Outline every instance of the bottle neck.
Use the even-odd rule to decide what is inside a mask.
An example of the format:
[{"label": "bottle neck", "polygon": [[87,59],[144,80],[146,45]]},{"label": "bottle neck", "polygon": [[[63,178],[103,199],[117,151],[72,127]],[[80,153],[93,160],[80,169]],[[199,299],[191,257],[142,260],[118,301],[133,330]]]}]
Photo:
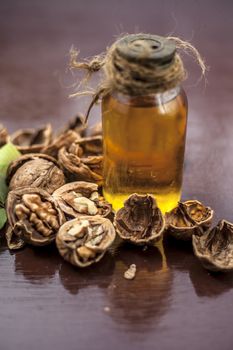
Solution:
[{"label": "bottle neck", "polygon": [[179,84],[179,86],[161,93],[157,93],[148,95],[142,95],[134,96],[126,95],[116,91],[112,93],[112,97],[116,99],[120,102],[126,104],[132,105],[136,107],[138,106],[141,107],[148,107],[157,105],[161,105],[165,104],[174,99],[184,90],[182,88]]}]

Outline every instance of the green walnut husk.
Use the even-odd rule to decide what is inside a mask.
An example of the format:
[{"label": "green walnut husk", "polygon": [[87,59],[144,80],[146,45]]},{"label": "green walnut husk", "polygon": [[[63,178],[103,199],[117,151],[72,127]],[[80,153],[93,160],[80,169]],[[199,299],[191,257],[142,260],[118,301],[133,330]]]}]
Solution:
[{"label": "green walnut husk", "polygon": [[21,155],[20,153],[15,146],[11,143],[7,143],[7,144],[0,148],[0,229],[3,228],[7,220],[7,217],[4,205],[5,205],[5,201],[7,196],[8,189],[5,180],[6,182],[6,175],[9,164],[16,159]]}]

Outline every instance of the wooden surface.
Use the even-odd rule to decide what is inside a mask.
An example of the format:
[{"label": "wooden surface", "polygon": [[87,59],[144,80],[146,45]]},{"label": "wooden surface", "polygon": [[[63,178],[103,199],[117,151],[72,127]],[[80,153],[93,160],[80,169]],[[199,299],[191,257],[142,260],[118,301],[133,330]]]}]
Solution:
[{"label": "wooden surface", "polygon": [[[194,63],[186,60],[191,75],[185,87],[189,98],[189,116],[183,198],[197,198],[215,209],[217,221],[220,217],[233,221],[233,188],[232,184],[233,124],[232,80],[233,62],[232,29],[233,2],[229,1],[147,1],[130,0],[126,1],[65,1],[9,0],[0,2],[0,120],[12,131],[22,127],[37,126],[49,121],[56,127],[61,125],[79,110],[85,111],[86,105],[83,101],[66,98],[73,88],[68,88],[74,80],[70,73],[66,72],[67,54],[72,44],[79,48],[83,57],[99,53],[121,32],[148,32],[160,34],[173,34],[191,40],[205,57],[210,70],[207,76],[208,83],[195,86],[199,72]],[[165,255],[163,259],[156,247],[145,250],[125,245],[110,253],[97,265],[81,271],[70,266],[60,258],[54,247],[39,249],[27,248],[14,254],[8,251],[1,240],[0,257],[0,350],[23,349],[89,350],[120,349],[146,350],[195,349],[233,349],[233,311],[233,275],[212,275],[203,269],[193,255],[191,247],[173,241],[165,242]],[[123,273],[131,262],[137,264],[138,272],[134,282],[123,279]],[[99,118],[98,108],[92,113],[91,123]]]}]

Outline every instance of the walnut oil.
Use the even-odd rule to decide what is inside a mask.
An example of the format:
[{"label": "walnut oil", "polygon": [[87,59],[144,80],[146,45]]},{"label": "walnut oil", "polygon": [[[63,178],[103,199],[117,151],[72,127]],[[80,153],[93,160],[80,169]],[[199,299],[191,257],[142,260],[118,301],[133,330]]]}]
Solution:
[{"label": "walnut oil", "polygon": [[113,86],[111,91],[103,97],[102,102],[103,141],[104,149],[104,182],[103,189],[105,198],[113,205],[113,209],[117,210],[122,207],[125,200],[133,193],[154,195],[162,212],[169,211],[175,207],[181,196],[183,166],[185,146],[187,111],[187,102],[185,93],[180,85],[184,73],[181,62],[176,53],[176,45],[165,38],[150,35],[138,34],[124,38],[118,42],[112,54],[112,64],[107,72],[112,77],[116,77],[112,81]]},{"label": "walnut oil", "polygon": [[154,195],[161,210],[164,212],[168,211],[175,207],[181,196],[182,179],[186,129],[187,105],[185,93],[179,89],[175,89],[172,91],[148,97],[127,98],[122,96],[110,96],[104,99],[102,106],[104,142],[104,196],[112,204],[114,209],[117,210],[122,207],[124,202],[130,194],[135,193],[144,194],[149,193]]}]

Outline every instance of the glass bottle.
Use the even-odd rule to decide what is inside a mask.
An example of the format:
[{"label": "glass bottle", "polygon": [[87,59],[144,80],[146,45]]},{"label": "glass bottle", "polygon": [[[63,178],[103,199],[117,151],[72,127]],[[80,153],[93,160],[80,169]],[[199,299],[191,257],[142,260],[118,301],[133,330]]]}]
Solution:
[{"label": "glass bottle", "polygon": [[[145,95],[139,95],[135,96],[115,91],[103,98],[102,105],[103,138],[104,158],[104,181],[103,190],[105,198],[113,205],[113,209],[117,210],[122,207],[124,202],[131,193],[145,194],[149,193],[154,195],[163,214],[175,207],[181,196],[187,117],[187,100],[185,92],[181,86],[177,86],[162,92]],[[165,51],[163,56],[160,49],[159,55],[164,59],[168,58]],[[137,47],[132,54],[137,55]],[[156,56],[156,46],[152,54]]]}]

